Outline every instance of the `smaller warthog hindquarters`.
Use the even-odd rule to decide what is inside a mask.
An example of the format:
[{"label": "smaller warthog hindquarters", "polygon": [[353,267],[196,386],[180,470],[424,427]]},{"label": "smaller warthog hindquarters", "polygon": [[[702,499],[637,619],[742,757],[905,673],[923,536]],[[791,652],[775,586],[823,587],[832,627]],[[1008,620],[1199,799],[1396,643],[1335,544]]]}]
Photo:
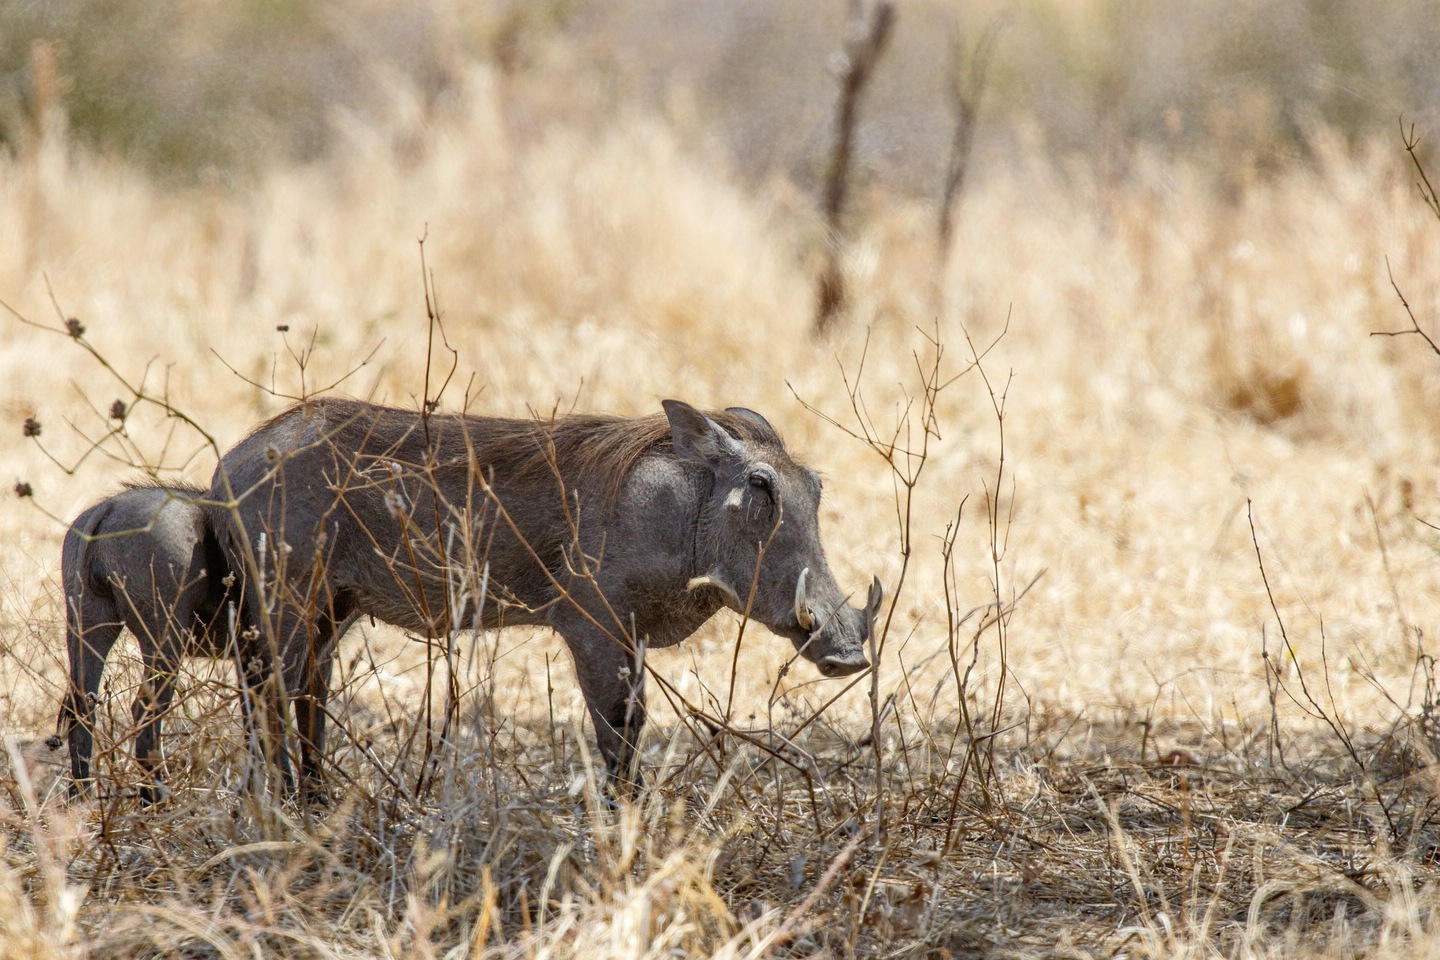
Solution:
[{"label": "smaller warthog hindquarters", "polygon": [[128,628],[138,641],[144,672],[133,706],[136,757],[148,774],[140,793],[146,801],[154,800],[159,782],[160,738],[163,717],[172,700],[179,658],[189,655],[224,656],[224,633],[214,629],[225,600],[225,560],[204,512],[195,502],[205,491],[186,487],[132,486],[88,508],[72,523],[64,538],[61,557],[70,681],[61,707],[56,738],[69,737],[73,794],[89,790],[97,697],[106,660],[121,631]]}]

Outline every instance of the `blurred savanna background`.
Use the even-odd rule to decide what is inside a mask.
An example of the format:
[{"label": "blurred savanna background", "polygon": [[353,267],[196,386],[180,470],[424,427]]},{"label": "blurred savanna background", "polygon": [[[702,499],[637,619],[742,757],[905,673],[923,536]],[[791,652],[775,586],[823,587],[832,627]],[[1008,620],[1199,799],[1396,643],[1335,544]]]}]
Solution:
[{"label": "blurred savanna background", "polygon": [[[0,6],[0,420],[11,501],[0,513],[0,706],[4,719],[0,955],[19,957],[889,956],[1436,956],[1440,706],[1433,659],[1440,620],[1440,349],[1440,214],[1425,178],[1440,131],[1440,6],[1430,0],[901,2],[871,51],[876,6],[806,0],[497,2],[21,0]],[[60,751],[47,747],[65,677],[59,546],[68,519],[130,478],[208,481],[218,453],[297,398],[327,392],[477,414],[654,413],[663,397],[759,409],[826,479],[822,534],[839,582],[859,593],[876,573],[888,589],[881,667],[855,684],[823,680],[782,641],[725,613],[681,647],[652,653],[645,796],[612,808],[595,789],[588,724],[564,646],[543,630],[455,638],[458,721],[441,737],[446,664],[434,647],[367,620],[341,646],[328,810],[240,789],[244,741],[227,665],[190,661],[165,745],[172,796],[153,810],[137,805],[126,730],[140,673],[129,645],[102,693],[101,797],[68,803]],[[860,64],[848,165],[836,168],[841,90]],[[845,294],[823,319],[816,306],[827,275]]]}]

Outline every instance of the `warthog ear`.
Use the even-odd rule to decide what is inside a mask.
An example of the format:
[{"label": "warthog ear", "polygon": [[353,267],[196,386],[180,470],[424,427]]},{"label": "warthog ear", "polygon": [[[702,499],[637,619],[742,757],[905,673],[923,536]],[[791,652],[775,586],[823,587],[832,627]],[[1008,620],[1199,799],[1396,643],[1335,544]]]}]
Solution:
[{"label": "warthog ear", "polygon": [[695,459],[713,464],[726,457],[738,456],[742,452],[740,444],[729,432],[689,404],[679,400],[667,399],[662,404],[670,424],[672,440],[676,454],[683,459]]},{"label": "warthog ear", "polygon": [[744,419],[757,427],[767,440],[778,445],[781,443],[778,433],[765,417],[756,411],[743,407],[736,406],[726,408],[726,412]]}]

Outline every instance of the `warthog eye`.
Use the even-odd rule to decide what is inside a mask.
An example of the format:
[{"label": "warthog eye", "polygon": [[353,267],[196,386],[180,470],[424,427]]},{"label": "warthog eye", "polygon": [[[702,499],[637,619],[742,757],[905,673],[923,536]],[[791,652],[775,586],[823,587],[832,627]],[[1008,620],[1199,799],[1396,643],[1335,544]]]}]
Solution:
[{"label": "warthog eye", "polygon": [[774,494],[772,482],[769,476],[762,472],[755,472],[750,474],[748,482],[751,486],[764,492],[769,496],[773,498]]}]

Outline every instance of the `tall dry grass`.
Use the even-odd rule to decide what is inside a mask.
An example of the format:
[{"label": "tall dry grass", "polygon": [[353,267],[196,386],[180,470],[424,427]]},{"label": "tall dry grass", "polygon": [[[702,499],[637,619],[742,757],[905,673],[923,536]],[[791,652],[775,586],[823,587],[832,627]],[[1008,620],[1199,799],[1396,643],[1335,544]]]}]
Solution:
[{"label": "tall dry grass", "polygon": [[[572,408],[649,413],[664,396],[759,408],[828,480],[821,524],[838,578],[858,591],[871,571],[896,586],[902,565],[896,482],[888,464],[804,405],[854,428],[847,377],[883,429],[900,420],[940,339],[944,378],[964,373],[973,341],[995,394],[972,368],[935,399],[936,436],[910,510],[912,552],[872,700],[791,669],[779,641],[748,634],[736,678],[739,725],[789,733],[824,706],[783,762],[732,737],[708,745],[658,697],[645,761],[657,785],[641,803],[609,810],[591,787],[582,704],[561,645],[543,632],[465,638],[466,718],[432,795],[416,796],[405,750],[426,691],[422,645],[365,623],[343,644],[338,807],[311,813],[236,789],[240,737],[221,668],[195,663],[168,748],[175,800],[151,812],[120,799],[67,806],[46,746],[63,679],[57,562],[64,520],[144,466],[205,483],[215,460],[208,437],[140,403],[116,436],[107,412],[121,382],[66,336],[7,319],[0,361],[8,470],[35,492],[1,511],[0,695],[8,746],[0,947],[11,956],[715,956],[1052,954],[1421,956],[1434,951],[1435,828],[1423,670],[1437,615],[1437,433],[1440,363],[1416,338],[1372,339],[1370,332],[1405,327],[1387,265],[1421,319],[1440,316],[1439,225],[1416,199],[1400,144],[1312,136],[1316,164],[1226,190],[1184,161],[1136,152],[1123,180],[1043,162],[1037,149],[973,172],[949,263],[934,264],[931,208],[872,187],[847,261],[854,315],[825,343],[808,335],[816,228],[809,198],[783,179],[753,187],[670,122],[636,110],[585,126],[538,124],[509,80],[475,67],[445,104],[396,92],[384,123],[342,123],[342,146],[321,163],[270,166],[252,189],[175,189],[51,135],[0,168],[0,296],[21,316],[55,328],[72,316],[115,372],[193,418],[222,450],[291,397],[326,388],[403,405],[420,403],[426,359],[420,237],[458,367],[443,404],[505,414]],[[651,663],[691,700],[724,699],[737,625],[725,618]],[[101,770],[121,783],[133,663],[105,691],[116,741]],[[1004,642],[975,615],[951,637],[946,618],[1000,601]],[[26,416],[41,423],[39,444],[21,437]]]}]

